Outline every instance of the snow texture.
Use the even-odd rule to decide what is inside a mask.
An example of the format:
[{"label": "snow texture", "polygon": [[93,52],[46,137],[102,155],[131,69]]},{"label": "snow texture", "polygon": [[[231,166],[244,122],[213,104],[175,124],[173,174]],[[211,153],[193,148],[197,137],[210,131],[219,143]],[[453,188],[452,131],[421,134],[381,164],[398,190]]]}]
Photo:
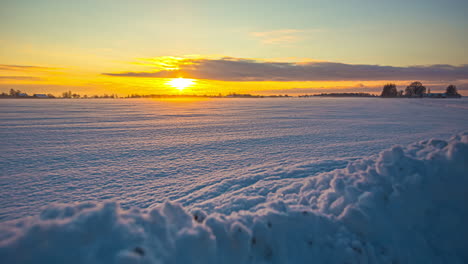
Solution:
[{"label": "snow texture", "polygon": [[407,145],[417,141],[432,138],[448,139],[455,134],[468,130],[468,98],[437,100],[362,98],[299,98],[265,99],[219,99],[195,101],[121,100],[1,100],[0,105],[0,136],[3,140],[0,146],[0,223],[39,214],[51,203],[101,202],[110,199],[117,199],[122,208],[149,208],[166,200],[176,201],[189,209],[201,209],[209,213],[229,214],[241,210],[254,211],[256,206],[267,201],[268,197],[291,189],[302,178],[344,167],[350,162],[374,155],[393,145]]},{"label": "snow texture", "polygon": [[175,202],[167,202],[144,209],[122,209],[116,202],[94,203],[79,203],[51,206],[36,216],[3,222],[0,238],[0,259],[2,263],[237,263],[443,263],[468,263],[467,237],[468,209],[468,133],[462,133],[447,141],[432,139],[405,146],[394,146],[373,157],[350,162],[345,168],[319,173],[312,169],[302,168],[300,173],[311,175],[291,180],[283,187],[255,197],[246,197],[241,194],[229,197],[239,203],[256,204],[249,210],[238,210],[225,215],[217,212],[208,213],[199,208],[186,208]]}]

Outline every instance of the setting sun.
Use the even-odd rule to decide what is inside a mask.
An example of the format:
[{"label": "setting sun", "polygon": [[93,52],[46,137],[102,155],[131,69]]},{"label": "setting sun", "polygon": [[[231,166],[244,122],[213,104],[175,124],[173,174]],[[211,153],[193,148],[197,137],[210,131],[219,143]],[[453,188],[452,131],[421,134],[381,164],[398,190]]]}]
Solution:
[{"label": "setting sun", "polygon": [[167,84],[181,91],[190,86],[193,85],[194,81],[193,79],[178,78],[174,78],[167,82]]}]

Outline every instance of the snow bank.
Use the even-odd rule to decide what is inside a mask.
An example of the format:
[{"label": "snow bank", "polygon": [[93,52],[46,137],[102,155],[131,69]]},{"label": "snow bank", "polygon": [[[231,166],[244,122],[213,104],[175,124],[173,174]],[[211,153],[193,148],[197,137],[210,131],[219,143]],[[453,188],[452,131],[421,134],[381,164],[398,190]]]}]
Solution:
[{"label": "snow bank", "polygon": [[[267,199],[252,211],[237,211],[229,215],[211,214],[195,209],[188,211],[177,204],[168,202],[147,210],[123,210],[114,202],[97,204],[91,203],[52,206],[38,216],[2,224],[0,235],[0,263],[261,263],[468,263],[468,249],[466,241],[468,234],[468,132],[454,137],[450,141],[432,140],[421,142],[405,147],[397,146],[383,152],[376,158],[352,162],[347,168],[319,174],[302,179],[281,190],[281,195],[270,194],[276,199]],[[231,197],[238,200],[243,197]]]}]

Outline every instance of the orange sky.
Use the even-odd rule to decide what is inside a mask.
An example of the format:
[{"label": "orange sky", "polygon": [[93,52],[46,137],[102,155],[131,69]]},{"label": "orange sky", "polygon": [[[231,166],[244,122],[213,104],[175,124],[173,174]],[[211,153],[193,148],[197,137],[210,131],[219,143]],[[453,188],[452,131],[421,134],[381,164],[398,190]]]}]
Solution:
[{"label": "orange sky", "polygon": [[[7,92],[10,88],[17,89],[30,93],[51,93],[57,95],[69,90],[83,95],[106,94],[116,94],[120,96],[125,96],[131,94],[204,94],[213,95],[235,93],[268,94],[309,94],[327,92],[362,92],[379,93],[383,84],[390,82],[396,83],[402,90],[412,80],[399,80],[386,73],[389,69],[374,65],[368,65],[364,72],[359,68],[354,70],[361,65],[335,64],[307,59],[290,58],[271,60],[249,60],[234,58],[224,58],[213,56],[204,57],[192,55],[183,57],[173,57],[169,56],[119,61],[99,64],[97,58],[82,57],[97,61],[96,66],[92,68],[78,67],[58,67],[19,65],[0,65],[0,90]],[[348,67],[339,73],[333,73],[322,78],[323,74],[314,78],[309,78],[309,73],[290,73],[290,69],[295,70],[303,65],[307,71],[312,66],[312,75],[316,67],[328,71],[333,70],[337,67]],[[449,82],[432,80],[423,83],[435,91],[443,89]],[[192,78],[190,84],[183,87],[176,87],[171,83],[172,77]],[[383,74],[382,79],[365,79],[368,70],[375,74]],[[203,65],[218,63],[224,68],[219,70],[210,66]],[[452,83],[464,85],[464,80],[456,80]],[[345,80],[339,80],[339,74],[344,74]],[[396,68],[405,73],[407,68]],[[278,77],[285,78],[278,81],[273,79]],[[364,74],[363,79],[357,79],[360,75]],[[350,71],[348,78],[345,71]],[[385,75],[393,78],[385,79]],[[268,73],[272,69],[276,72]],[[422,70],[423,75],[427,69]]]}]

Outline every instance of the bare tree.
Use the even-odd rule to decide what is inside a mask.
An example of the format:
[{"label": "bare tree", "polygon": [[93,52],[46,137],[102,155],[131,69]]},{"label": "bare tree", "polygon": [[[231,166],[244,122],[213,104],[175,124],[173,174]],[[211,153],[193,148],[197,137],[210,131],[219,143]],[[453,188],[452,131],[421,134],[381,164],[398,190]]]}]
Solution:
[{"label": "bare tree", "polygon": [[9,91],[10,96],[15,97],[20,96],[18,95],[22,92],[19,90],[10,89],[10,93]]},{"label": "bare tree", "polygon": [[458,95],[457,87],[454,85],[449,85],[446,89],[446,94],[449,95]]},{"label": "bare tree", "polygon": [[422,83],[417,81],[412,83],[405,89],[405,96],[412,97],[416,96],[421,97],[426,93],[426,87],[422,85]]},{"label": "bare tree", "polygon": [[398,96],[398,92],[395,84],[391,83],[384,85],[383,90],[381,96],[384,97],[394,97]]}]

